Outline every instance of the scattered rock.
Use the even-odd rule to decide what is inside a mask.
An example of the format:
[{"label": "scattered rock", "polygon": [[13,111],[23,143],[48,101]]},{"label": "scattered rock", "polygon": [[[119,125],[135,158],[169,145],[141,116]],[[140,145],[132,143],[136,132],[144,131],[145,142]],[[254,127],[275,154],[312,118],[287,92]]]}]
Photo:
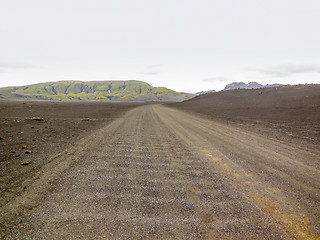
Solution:
[{"label": "scattered rock", "polygon": [[31,120],[38,121],[44,121],[44,119],[39,117],[32,117]]},{"label": "scattered rock", "polygon": [[25,154],[29,154],[33,153],[29,150],[25,151]]},{"label": "scattered rock", "polygon": [[24,144],[23,146],[22,144],[22,149],[26,149],[27,147],[28,146]]},{"label": "scattered rock", "polygon": [[21,166],[26,165],[32,164],[30,163],[33,161],[30,160],[26,160],[20,163],[20,165],[23,165]]},{"label": "scattered rock", "polygon": [[0,137],[0,140],[4,140],[4,138],[2,137]]},{"label": "scattered rock", "polygon": [[19,134],[22,134],[24,132],[22,131],[18,131]]}]

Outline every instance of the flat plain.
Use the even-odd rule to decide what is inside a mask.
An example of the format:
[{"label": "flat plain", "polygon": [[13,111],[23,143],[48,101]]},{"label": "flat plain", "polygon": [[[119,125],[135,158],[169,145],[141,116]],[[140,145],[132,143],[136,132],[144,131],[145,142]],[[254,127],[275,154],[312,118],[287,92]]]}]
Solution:
[{"label": "flat plain", "polygon": [[[173,104],[133,104],[66,102],[0,102],[1,150],[1,238],[6,239],[320,239],[320,177],[319,110],[320,106],[319,85],[292,88],[286,87],[263,90],[243,90],[229,91],[200,96],[192,100]],[[27,165],[20,165],[29,158],[32,162]],[[223,95],[229,95],[226,101]]]}]

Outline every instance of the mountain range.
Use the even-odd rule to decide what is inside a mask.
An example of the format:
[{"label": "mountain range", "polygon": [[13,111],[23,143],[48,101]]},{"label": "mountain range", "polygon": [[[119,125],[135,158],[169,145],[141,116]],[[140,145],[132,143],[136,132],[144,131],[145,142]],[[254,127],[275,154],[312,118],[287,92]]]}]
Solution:
[{"label": "mountain range", "polygon": [[207,90],[209,91],[205,91],[197,92],[196,95],[201,95],[209,93],[213,93],[217,91],[213,90]]},{"label": "mountain range", "polygon": [[275,87],[284,86],[281,84],[271,84],[263,85],[256,82],[250,82],[247,84],[246,84],[243,82],[233,82],[233,83],[226,85],[227,86],[223,89],[225,90],[242,89],[251,89],[266,88]]},{"label": "mountain range", "polygon": [[[48,82],[23,86],[0,88],[0,100],[47,100],[66,101],[73,100],[96,101],[103,101],[126,102],[130,101],[143,102],[150,102],[154,101],[159,102],[180,102],[192,98],[197,95],[202,95],[217,92],[213,90],[197,92],[196,94],[177,92],[164,87],[153,87],[146,82],[134,80],[129,80],[125,81],[68,81]],[[223,90],[246,89],[254,89],[284,86],[280,84],[271,84],[263,85],[256,82],[250,82],[247,84],[243,82],[234,82],[225,86]]]},{"label": "mountain range", "polygon": [[56,100],[60,101],[64,100],[107,101],[137,101],[146,102],[150,101],[171,102],[177,102],[192,98],[195,94],[177,92],[164,87],[153,87],[147,83],[141,81],[131,80],[126,81],[65,81],[41,83],[25,86],[0,88],[0,100]]}]

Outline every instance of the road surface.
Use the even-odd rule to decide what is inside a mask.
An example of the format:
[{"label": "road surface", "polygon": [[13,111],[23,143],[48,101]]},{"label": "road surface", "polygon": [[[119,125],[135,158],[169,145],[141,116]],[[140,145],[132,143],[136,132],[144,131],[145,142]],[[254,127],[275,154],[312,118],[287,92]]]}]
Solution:
[{"label": "road surface", "polygon": [[22,194],[1,209],[2,224],[5,220],[5,229],[1,235],[5,239],[209,239],[319,239],[320,227],[320,167],[319,160],[320,153],[294,146],[229,125],[219,123],[171,108],[159,105],[149,105],[136,108],[104,127],[82,139],[72,147],[49,159],[49,163],[35,176],[24,182],[25,189]]}]

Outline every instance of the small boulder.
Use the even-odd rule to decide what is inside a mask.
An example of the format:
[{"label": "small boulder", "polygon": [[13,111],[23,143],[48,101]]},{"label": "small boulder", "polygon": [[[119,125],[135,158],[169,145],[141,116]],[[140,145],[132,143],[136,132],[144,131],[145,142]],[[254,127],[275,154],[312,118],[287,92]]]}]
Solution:
[{"label": "small boulder", "polygon": [[26,160],[20,163],[21,166],[22,164],[22,166],[31,164],[32,161],[28,159],[29,160]]}]

